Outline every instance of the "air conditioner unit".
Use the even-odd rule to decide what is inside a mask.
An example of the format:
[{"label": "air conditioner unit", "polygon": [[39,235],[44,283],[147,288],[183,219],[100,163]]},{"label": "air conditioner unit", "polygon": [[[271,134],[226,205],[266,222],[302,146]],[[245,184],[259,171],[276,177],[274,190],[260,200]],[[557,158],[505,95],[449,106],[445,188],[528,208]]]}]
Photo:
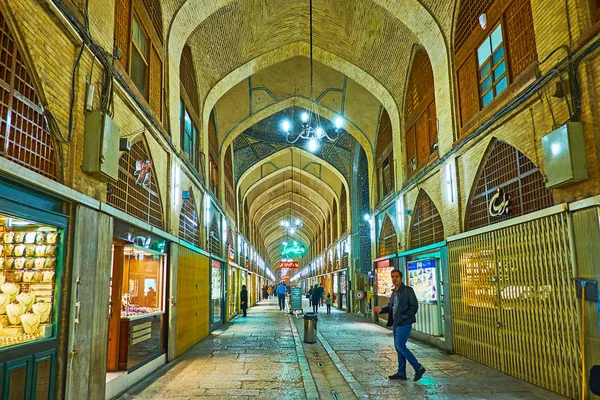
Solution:
[{"label": "air conditioner unit", "polygon": [[99,111],[86,114],[84,144],[83,171],[103,181],[117,181],[120,152],[120,127],[107,115]]},{"label": "air conditioner unit", "polygon": [[542,137],[542,147],[544,162],[544,170],[547,178],[546,185],[549,188],[558,188],[566,186],[576,182],[588,179],[588,174],[587,167],[583,126],[582,122],[569,122],[550,133]]}]

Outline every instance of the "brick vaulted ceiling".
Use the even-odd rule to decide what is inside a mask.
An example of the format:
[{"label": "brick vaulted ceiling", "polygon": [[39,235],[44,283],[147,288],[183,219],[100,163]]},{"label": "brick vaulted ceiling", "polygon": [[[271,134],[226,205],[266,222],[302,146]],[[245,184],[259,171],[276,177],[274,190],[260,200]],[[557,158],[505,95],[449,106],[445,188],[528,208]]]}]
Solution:
[{"label": "brick vaulted ceiling", "polygon": [[[163,20],[170,48],[189,44],[193,54],[203,118],[215,107],[221,158],[230,144],[239,149],[241,141],[234,142],[237,135],[245,135],[269,116],[303,104],[286,101],[295,96],[307,98],[306,72],[309,36],[309,0],[161,0]],[[328,118],[342,113],[352,126],[349,131],[371,157],[376,139],[376,126],[382,107],[402,110],[404,94],[413,48],[417,45],[426,46],[436,41],[449,48],[456,2],[436,0],[407,0],[400,4],[393,0],[313,0],[314,47],[322,59],[315,69],[316,95],[328,93],[321,103],[332,114],[323,116]],[[301,240],[308,245],[314,238],[315,231],[327,218],[327,210],[335,202],[339,204],[342,181],[348,191],[348,174],[326,159],[292,166],[277,158],[278,145],[272,149],[240,170],[243,161],[234,157],[237,210],[243,210],[242,195],[256,204],[251,213],[252,222],[258,224],[259,235],[271,257],[277,257],[276,242],[281,240],[276,228],[289,202],[285,182],[291,179],[291,169],[312,175],[304,183],[305,189],[299,190],[294,203],[302,204],[301,211],[308,224]],[[270,98],[281,106],[260,116],[255,109],[268,109]],[[261,205],[270,200],[273,205],[267,213]],[[259,159],[263,157],[276,159],[268,166]],[[422,24],[414,19],[419,16],[428,20]],[[402,22],[399,10],[404,11],[406,25]],[[265,173],[269,168],[278,169],[279,173]],[[289,82],[287,88],[281,85],[282,77]],[[361,75],[361,85],[351,78]],[[320,180],[317,176],[316,170],[324,173]],[[358,139],[357,131],[367,139]],[[228,78],[230,83],[219,87]],[[387,97],[382,101],[382,89]],[[441,64],[433,58],[432,64]],[[183,29],[177,24],[187,24]]]},{"label": "brick vaulted ceiling", "polygon": [[[199,92],[205,94],[226,75],[240,66],[268,52],[296,42],[309,42],[309,10],[308,1],[271,0],[248,0],[235,2],[209,17],[198,26],[189,38],[188,43],[194,51],[198,75]],[[364,70],[384,85],[394,98],[401,99],[413,44],[418,42],[416,36],[404,25],[381,8],[368,1],[332,0],[314,0],[313,13],[314,45],[339,56]]]}]

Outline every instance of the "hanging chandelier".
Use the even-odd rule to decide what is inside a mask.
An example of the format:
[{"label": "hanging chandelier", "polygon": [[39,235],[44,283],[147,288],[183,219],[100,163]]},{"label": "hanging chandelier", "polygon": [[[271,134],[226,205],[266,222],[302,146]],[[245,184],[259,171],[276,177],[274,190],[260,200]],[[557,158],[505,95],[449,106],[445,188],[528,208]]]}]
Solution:
[{"label": "hanging chandelier", "polygon": [[301,139],[308,141],[308,150],[313,153],[318,149],[322,140],[336,141],[339,137],[344,123],[343,118],[339,116],[335,118],[334,127],[330,129],[326,129],[321,122],[320,116],[318,112],[318,104],[315,99],[313,85],[313,23],[312,0],[309,2],[310,32],[310,103],[308,108],[300,116],[301,122],[299,132],[293,132],[292,122],[286,119],[282,121],[281,127],[286,137],[286,141],[290,144],[294,144]]}]

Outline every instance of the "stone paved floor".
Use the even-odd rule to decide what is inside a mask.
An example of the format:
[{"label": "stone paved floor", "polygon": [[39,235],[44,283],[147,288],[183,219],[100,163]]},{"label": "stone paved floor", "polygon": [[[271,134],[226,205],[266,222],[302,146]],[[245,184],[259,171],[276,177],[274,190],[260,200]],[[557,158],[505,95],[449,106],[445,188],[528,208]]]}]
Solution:
[{"label": "stone paved floor", "polygon": [[[339,399],[362,398],[385,399],[541,399],[551,400],[563,398],[456,355],[448,355],[427,345],[410,342],[409,347],[428,370],[423,379],[415,384],[412,380],[401,382],[388,380],[387,376],[395,371],[396,359],[391,332],[387,329],[365,321],[363,318],[334,310],[331,315],[325,315],[323,307],[319,316],[319,344],[302,344],[302,320],[296,320],[279,310],[274,300],[263,302],[249,310],[247,318],[238,318],[192,348],[176,361],[167,365],[125,393],[123,399],[203,398],[226,399],[334,399],[330,390],[335,390]],[[408,366],[409,376],[413,372]]]}]

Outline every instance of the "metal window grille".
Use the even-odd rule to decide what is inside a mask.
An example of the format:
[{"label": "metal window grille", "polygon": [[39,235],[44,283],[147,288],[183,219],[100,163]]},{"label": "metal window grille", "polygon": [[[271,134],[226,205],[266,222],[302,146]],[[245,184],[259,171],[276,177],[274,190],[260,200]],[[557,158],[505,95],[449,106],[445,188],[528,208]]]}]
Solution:
[{"label": "metal window grille", "polygon": [[347,199],[345,187],[342,187],[342,191],[340,197],[340,211],[341,229],[341,233],[342,235],[347,232],[348,227],[347,224]]},{"label": "metal window grille", "polygon": [[454,45],[455,53],[459,51],[469,38],[474,30],[478,28],[478,19],[481,14],[486,13],[495,0],[463,0],[460,4],[460,8],[457,22],[455,30],[455,40]]},{"label": "metal window grille", "polygon": [[123,154],[120,159],[119,164],[119,178],[117,182],[108,184],[107,195],[107,203],[125,212],[158,228],[163,229],[163,214],[162,203],[156,181],[155,169],[153,165],[150,169],[150,185],[144,186],[135,183],[138,178],[135,174],[136,166],[136,161],[142,161],[151,160],[149,153],[146,149],[145,145],[142,139],[133,145],[130,151]]},{"label": "metal window grille", "polygon": [[8,25],[0,12],[0,155],[28,169],[54,180],[59,180],[59,168],[57,155],[53,138],[44,118],[44,111],[41,106],[31,77]]},{"label": "metal window grille", "polygon": [[214,212],[213,215],[209,230],[209,238],[208,242],[209,246],[209,251],[214,254],[221,255],[221,233],[220,224],[219,219],[220,221],[220,215],[218,212]]},{"label": "metal window grille", "polygon": [[397,252],[397,248],[396,231],[394,227],[393,223],[387,214],[384,217],[381,228],[380,233],[379,256],[384,256],[396,253]]},{"label": "metal window grille", "polygon": [[198,247],[200,246],[200,238],[199,219],[192,189],[189,189],[190,197],[183,200],[180,216],[179,233],[180,238]]},{"label": "metal window grille", "polygon": [[[533,162],[515,148],[502,141],[495,141],[490,147],[481,166],[467,207],[466,226],[469,230],[485,226],[542,209],[554,205],[552,193],[545,185],[543,176]],[[509,212],[500,216],[493,217],[489,212],[489,203],[498,189],[502,189],[510,198]]]},{"label": "metal window grille", "polygon": [[535,41],[535,34],[533,24],[533,18],[531,4],[530,0],[515,0],[506,11],[504,15],[506,30],[507,47],[510,54],[510,62],[511,74],[513,78],[519,75],[537,59],[537,51]]},{"label": "metal window grille", "polygon": [[422,189],[419,193],[413,212],[413,216],[411,221],[410,234],[410,248],[418,248],[444,240],[444,230],[442,220],[440,215],[432,200]]},{"label": "metal window grille", "polygon": [[159,0],[142,0],[145,9],[150,19],[154,29],[161,43],[163,43],[163,27],[161,6]]}]

